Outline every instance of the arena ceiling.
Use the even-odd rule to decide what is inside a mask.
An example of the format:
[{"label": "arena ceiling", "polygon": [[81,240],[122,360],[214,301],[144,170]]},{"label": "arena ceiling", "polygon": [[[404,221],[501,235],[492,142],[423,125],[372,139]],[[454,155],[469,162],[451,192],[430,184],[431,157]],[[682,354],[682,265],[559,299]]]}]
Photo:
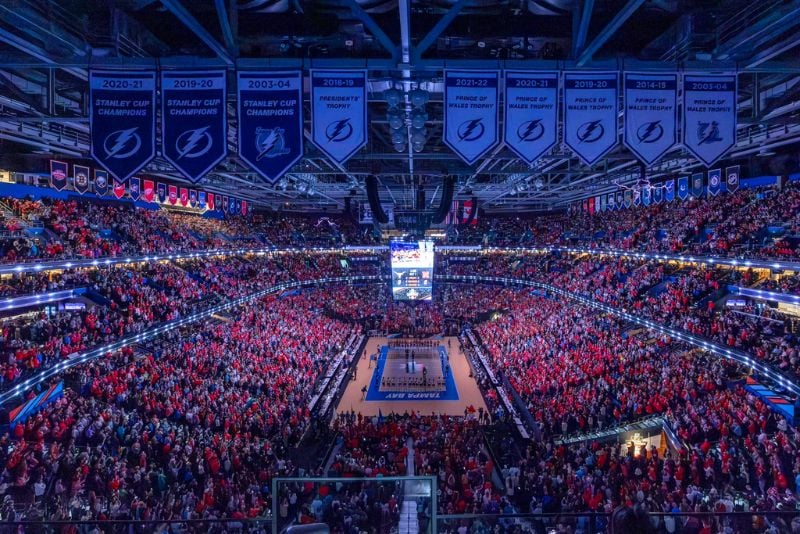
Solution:
[{"label": "arena ceiling", "polygon": [[[570,201],[640,180],[642,167],[622,145],[593,166],[587,166],[560,145],[531,168],[502,146],[470,167],[442,143],[442,68],[490,68],[656,70],[739,70],[738,143],[722,164],[742,163],[750,174],[782,174],[796,168],[800,146],[800,0],[401,0],[3,0],[0,11],[0,166],[13,171],[43,171],[51,156],[88,161],[87,72],[93,66],[180,68],[184,67],[271,68],[357,67],[369,69],[369,137],[367,146],[341,167],[328,159],[307,141],[304,158],[275,186],[263,182],[236,157],[235,92],[229,91],[229,157],[202,182],[209,191],[233,192],[257,205],[309,211],[342,209],[345,197],[364,198],[364,176],[372,172],[380,177],[382,200],[409,207],[414,203],[413,183],[422,183],[431,204],[438,204],[443,174],[458,175],[457,198],[479,197],[483,209],[501,212],[532,211],[563,208]],[[392,85],[408,88],[421,87],[429,92],[427,139],[422,150],[397,152],[391,142],[383,92]],[[677,148],[646,172],[650,178],[684,172],[701,166],[685,149]],[[165,161],[157,158],[143,174],[180,182],[185,180]],[[310,130],[310,115],[306,101],[306,130]]]}]

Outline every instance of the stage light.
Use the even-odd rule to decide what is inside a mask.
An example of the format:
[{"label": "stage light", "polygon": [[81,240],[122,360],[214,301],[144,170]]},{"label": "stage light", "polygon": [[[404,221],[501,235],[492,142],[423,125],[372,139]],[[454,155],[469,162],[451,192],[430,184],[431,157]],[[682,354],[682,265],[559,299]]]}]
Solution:
[{"label": "stage light", "polygon": [[403,100],[403,93],[399,90],[395,88],[391,88],[384,92],[384,97],[386,101],[389,108],[395,108],[399,106]]},{"label": "stage light", "polygon": [[395,130],[399,129],[403,127],[405,123],[404,115],[401,111],[397,109],[392,109],[387,114],[387,118],[390,128]]},{"label": "stage light", "polygon": [[405,144],[407,137],[407,132],[404,128],[402,129],[393,130],[390,135],[391,141],[394,145],[401,144]]},{"label": "stage light", "polygon": [[415,108],[420,108],[426,105],[429,100],[429,93],[423,89],[417,88],[409,92],[409,97],[410,101]]}]

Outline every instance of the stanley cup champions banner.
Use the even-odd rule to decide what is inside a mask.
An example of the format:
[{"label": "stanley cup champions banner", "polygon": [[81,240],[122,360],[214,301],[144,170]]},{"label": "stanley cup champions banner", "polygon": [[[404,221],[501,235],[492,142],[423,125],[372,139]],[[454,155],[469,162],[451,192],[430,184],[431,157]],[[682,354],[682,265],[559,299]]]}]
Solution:
[{"label": "stanley cup champions banner", "polygon": [[268,182],[274,183],[303,156],[303,82],[302,73],[298,71],[284,72],[245,72],[238,72],[238,123],[239,155]]},{"label": "stanley cup champions banner", "polygon": [[642,161],[648,165],[652,165],[677,143],[677,74],[658,74],[624,73],[624,102],[625,116],[624,141],[627,147]]},{"label": "stanley cup champions banner", "polygon": [[700,160],[708,166],[712,165],[730,148],[734,145],[736,138],[736,106],[737,84],[735,75],[720,76],[684,75],[683,84],[684,101],[683,128],[684,145]]},{"label": "stanley cup champions banner", "polygon": [[126,180],[147,164],[155,155],[155,120],[156,76],[155,72],[141,71],[91,71],[90,76],[90,108],[91,154],[94,159],[111,174],[119,180]]},{"label": "stanley cup champions banner", "polygon": [[554,72],[505,71],[505,108],[504,143],[530,165],[557,143],[558,109],[558,88],[559,74]]},{"label": "stanley cup champions banner", "polygon": [[366,144],[367,118],[367,102],[366,71],[311,71],[312,140],[329,158],[338,163],[343,163]]},{"label": "stanley cup champions banner", "polygon": [[162,104],[162,155],[179,171],[193,182],[197,182],[227,155],[226,100],[226,71],[198,72],[162,71],[161,76]]},{"label": "stanley cup champions banner", "polygon": [[564,142],[586,163],[590,165],[596,162],[606,153],[618,144],[618,118],[617,114],[618,76],[616,72],[594,73],[573,73],[564,74]]},{"label": "stanley cup champions banner", "polygon": [[498,121],[499,95],[499,73],[495,71],[445,71],[444,114],[444,142],[469,165],[470,165],[499,143]]}]

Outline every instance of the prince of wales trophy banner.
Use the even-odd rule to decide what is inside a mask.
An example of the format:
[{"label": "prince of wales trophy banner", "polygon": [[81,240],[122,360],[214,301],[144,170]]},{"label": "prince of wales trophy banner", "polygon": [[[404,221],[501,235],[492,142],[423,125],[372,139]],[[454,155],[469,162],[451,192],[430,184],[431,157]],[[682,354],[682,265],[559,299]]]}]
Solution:
[{"label": "prince of wales trophy banner", "polygon": [[226,71],[197,72],[175,71],[162,71],[161,76],[162,104],[162,155],[180,172],[192,181],[196,183],[227,156],[226,85]]},{"label": "prince of wales trophy banner", "polygon": [[736,141],[736,75],[718,76],[684,75],[683,85],[684,93],[684,104],[683,129],[684,145],[701,161],[707,166],[712,166]]},{"label": "prince of wales trophy banner", "polygon": [[284,72],[245,72],[238,72],[238,123],[239,155],[245,161],[269,183],[274,183],[302,157],[304,136],[303,131],[303,80],[302,73],[298,71]]},{"label": "prince of wales trophy banner", "polygon": [[90,109],[91,155],[97,162],[119,180],[125,181],[145,166],[155,155],[155,125],[156,73],[147,71],[91,71],[90,76]]},{"label": "prince of wales trophy banner", "polygon": [[656,74],[624,73],[624,100],[625,118],[624,141],[626,145],[638,158],[649,166],[658,160],[677,143],[677,74]]},{"label": "prince of wales trophy banner", "polygon": [[342,164],[366,144],[367,114],[367,104],[366,71],[311,71],[312,135],[313,142],[332,160]]},{"label": "prince of wales trophy banner", "polygon": [[564,90],[564,142],[587,164],[593,164],[618,143],[617,87],[618,79],[617,72],[581,73],[565,73]]},{"label": "prince of wales trophy banner", "polygon": [[455,71],[445,70],[444,115],[444,142],[469,165],[470,165],[499,143],[498,120],[499,94],[499,71]]},{"label": "prince of wales trophy banner", "polygon": [[558,88],[559,74],[554,72],[505,71],[505,109],[504,138],[505,144],[531,166],[539,157],[553,147],[557,141],[558,109]]}]

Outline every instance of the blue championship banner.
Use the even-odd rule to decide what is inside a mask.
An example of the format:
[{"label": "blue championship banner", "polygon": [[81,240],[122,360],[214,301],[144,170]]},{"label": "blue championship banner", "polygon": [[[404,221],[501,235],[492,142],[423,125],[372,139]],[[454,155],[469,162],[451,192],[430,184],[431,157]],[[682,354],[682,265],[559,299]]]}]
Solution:
[{"label": "blue championship banner", "polygon": [[104,170],[95,169],[95,177],[94,188],[96,195],[101,196],[101,197],[106,195],[108,191],[109,184],[108,179],[108,172]]},{"label": "blue championship banner", "polygon": [[734,166],[726,167],[726,188],[728,192],[735,192],[739,187],[740,168],[739,164]]},{"label": "blue championship banner", "polygon": [[591,165],[618,144],[618,107],[617,103],[618,87],[618,76],[617,72],[593,73],[580,73],[574,72],[564,74],[564,141],[585,163]]},{"label": "blue championship banner", "polygon": [[111,174],[118,179],[123,181],[132,176],[155,157],[155,120],[156,76],[155,72],[139,71],[122,72],[118,71],[91,71],[90,76],[90,108],[91,154],[94,159]]},{"label": "blue championship banner", "polygon": [[173,71],[161,71],[162,108],[162,154],[176,169],[193,182],[197,182],[227,156],[226,87],[226,71],[199,72]]},{"label": "blue championship banner", "polygon": [[444,141],[460,158],[470,165],[499,143],[498,121],[499,115],[499,73],[495,71],[455,71],[445,70],[444,108]]},{"label": "blue championship banner", "polygon": [[67,163],[54,160],[50,160],[50,184],[52,188],[61,191],[67,186],[68,180],[68,165]]},{"label": "blue championship banner", "polygon": [[89,186],[90,178],[90,168],[86,166],[73,165],[74,183],[74,190],[81,194],[85,194],[89,191],[90,185]]},{"label": "blue championship banner", "polygon": [[342,164],[366,144],[367,116],[367,104],[366,71],[311,71],[312,140],[330,159]]},{"label": "blue championship banner", "polygon": [[677,143],[677,74],[658,74],[624,73],[624,103],[625,115],[624,143],[638,158],[649,166],[656,162]]},{"label": "blue championship banner", "polygon": [[684,75],[683,86],[684,109],[683,116],[683,143],[701,161],[708,166],[713,165],[736,141],[736,111],[737,82],[736,75],[718,76]]},{"label": "blue championship banner", "polygon": [[505,106],[504,143],[530,165],[557,143],[558,111],[558,89],[559,73],[553,72],[505,71]]},{"label": "blue championship banner", "polygon": [[248,72],[238,72],[238,150],[240,157],[268,182],[274,183],[302,157],[304,149],[303,116],[303,80],[302,73],[298,71],[284,72]]},{"label": "blue championship banner", "polygon": [[721,169],[713,169],[708,171],[708,194],[711,196],[717,196],[721,190]]}]

